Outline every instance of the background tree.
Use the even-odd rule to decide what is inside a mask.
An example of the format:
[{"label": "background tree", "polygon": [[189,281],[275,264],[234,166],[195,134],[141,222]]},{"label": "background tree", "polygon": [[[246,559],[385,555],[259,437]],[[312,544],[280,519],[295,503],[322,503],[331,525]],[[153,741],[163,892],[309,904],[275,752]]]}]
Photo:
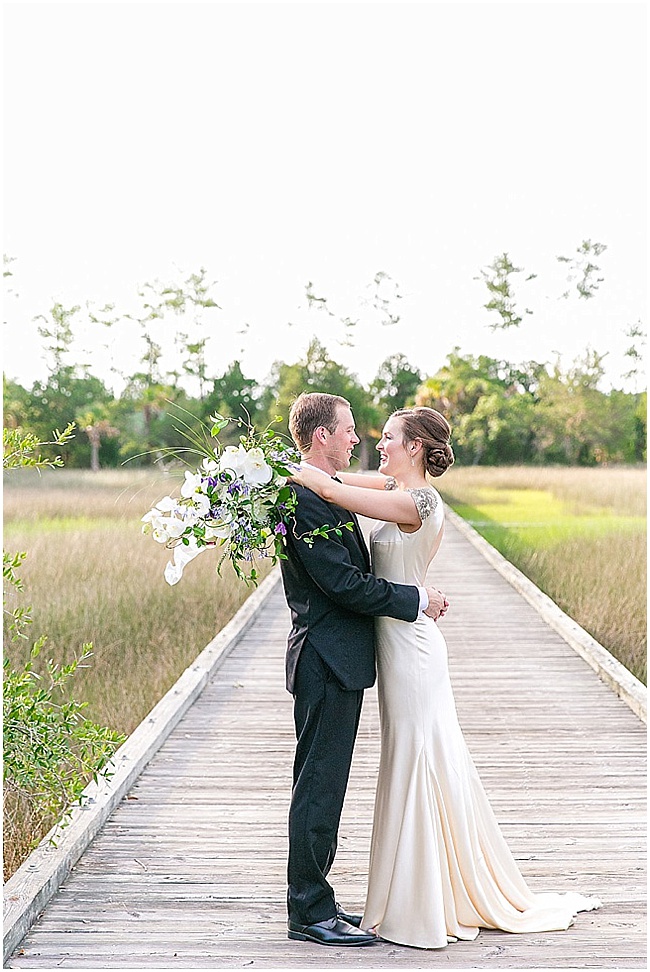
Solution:
[{"label": "background tree", "polygon": [[39,334],[44,340],[44,349],[50,372],[54,384],[59,376],[72,375],[76,372],[77,364],[66,365],[66,360],[71,352],[74,339],[73,322],[80,309],[79,305],[68,308],[57,302],[50,308],[49,315],[38,315],[34,320],[43,322],[37,329]]},{"label": "background tree", "polygon": [[[509,257],[508,253],[504,253],[494,258],[493,262],[487,268],[480,271],[480,277],[474,279],[483,279],[490,295],[489,301],[483,306],[489,311],[495,311],[501,319],[489,325],[492,330],[518,327],[523,319],[517,310],[512,278],[514,274],[523,273],[523,268],[514,266]],[[531,274],[526,277],[526,282],[536,278],[536,274]],[[529,316],[533,312],[526,308],[523,313]]]},{"label": "background tree", "polygon": [[[88,304],[87,321],[77,304],[69,307],[57,303],[37,319],[48,365],[48,377],[28,388],[5,378],[5,426],[27,430],[45,442],[52,426],[63,427],[74,420],[90,431],[64,445],[65,461],[72,466],[97,466],[101,445],[101,465],[116,465],[127,458],[144,465],[182,444],[174,405],[200,420],[216,410],[251,421],[258,427],[281,415],[285,431],[290,404],[303,390],[322,390],[345,396],[352,404],[362,442],[358,451],[363,466],[375,465],[372,450],[387,414],[411,401],[436,407],[453,423],[458,462],[638,462],[646,455],[645,395],[639,393],[645,335],[640,322],[624,332],[631,342],[625,354],[631,365],[624,377],[635,384],[633,395],[615,389],[606,394],[598,389],[604,372],[595,353],[568,369],[532,361],[517,364],[484,356],[464,355],[455,347],[435,375],[424,376],[400,353],[389,355],[368,387],[362,386],[356,375],[338,363],[316,337],[312,339],[302,360],[275,363],[263,384],[244,375],[239,359],[232,362],[216,377],[209,375],[206,362],[206,315],[220,309],[212,294],[214,286],[203,268],[175,283],[146,283],[140,290],[140,308],[132,315],[118,313],[110,302],[97,310]],[[127,377],[119,398],[72,355],[79,343],[76,331],[88,323],[108,334],[116,326],[138,327],[143,344],[139,370]],[[518,312],[512,282],[521,271],[504,252],[481,275],[491,295],[485,307],[499,315],[492,328],[518,327],[525,312]],[[369,286],[373,296],[362,300],[384,327],[400,319],[399,288],[389,275],[380,270]],[[580,296],[592,295],[602,280],[594,260],[606,247],[586,240],[573,258],[557,258],[569,264]],[[305,286],[306,304],[331,326],[343,325],[343,344],[354,344],[355,319],[336,315],[311,281]],[[177,325],[175,341],[184,355],[173,373],[164,364],[163,346],[169,345],[170,325]],[[11,261],[5,260],[5,278],[12,277]]]},{"label": "background tree", "polygon": [[378,411],[355,375],[332,359],[325,348],[317,339],[313,338],[309,345],[305,359],[290,365],[277,361],[272,370],[269,382],[260,400],[261,412],[266,423],[273,421],[276,416],[282,416],[282,423],[277,427],[288,435],[288,416],[291,405],[301,392],[317,391],[342,396],[350,402],[355,417],[357,434],[360,438],[359,457],[362,468],[368,468],[372,438],[379,421]]},{"label": "background tree", "polygon": [[530,458],[531,438],[530,424],[532,412],[537,400],[540,365],[532,361],[525,366],[513,367],[506,362],[484,356],[461,356],[456,348],[448,357],[446,365],[421,385],[416,394],[416,404],[435,408],[445,415],[452,426],[453,445],[459,461],[473,464],[484,463],[488,464],[525,462]]},{"label": "background tree", "polygon": [[629,366],[629,370],[622,376],[627,380],[633,380],[636,392],[638,386],[638,382],[641,375],[644,357],[643,349],[645,348],[646,340],[646,333],[640,320],[636,325],[632,325],[624,331],[625,336],[632,342],[623,354],[628,358]]},{"label": "background tree", "polygon": [[3,373],[3,407],[4,427],[13,429],[28,425],[30,420],[30,413],[31,397],[28,390],[15,381],[8,378]]},{"label": "background tree", "polygon": [[145,374],[139,373],[131,378],[120,397],[119,404],[114,413],[115,424],[121,431],[120,454],[122,460],[130,460],[139,465],[162,459],[164,452],[167,448],[174,448],[183,444],[182,437],[176,430],[176,418],[170,406],[177,405],[192,414],[200,415],[200,402],[189,398],[181,387],[159,383],[150,384]]},{"label": "background tree", "polygon": [[112,425],[108,415],[109,408],[105,407],[95,407],[78,416],[76,423],[87,435],[90,446],[90,470],[97,473],[100,469],[99,453],[102,439],[114,439],[120,436],[119,429]]},{"label": "background tree", "polygon": [[205,312],[212,309],[221,309],[212,296],[211,291],[217,282],[207,282],[206,277],[207,271],[203,267],[196,273],[192,273],[179,285],[170,284],[158,290],[163,311],[170,311],[182,318],[184,327],[189,326],[189,331],[177,331],[176,342],[180,347],[184,356],[182,360],[183,375],[195,381],[198,386],[199,398],[203,402],[208,381],[206,355],[206,347],[210,336],[205,334]]},{"label": "background tree", "polygon": [[372,400],[379,412],[387,417],[394,411],[414,402],[416,392],[422,382],[423,377],[420,371],[410,365],[406,357],[401,352],[390,356],[382,362],[375,377],[371,383],[369,390]]},{"label": "background tree", "polygon": [[401,316],[394,302],[402,299],[402,295],[399,291],[399,286],[385,271],[377,271],[370,286],[373,290],[371,301],[371,307],[377,312],[381,326],[391,326],[399,323]]},{"label": "background tree", "polygon": [[581,465],[592,465],[596,463],[599,450],[605,440],[603,421],[603,394],[597,389],[603,374],[602,356],[588,349],[584,356],[576,360],[567,370],[563,370],[558,361],[550,372],[540,382],[539,401],[533,415],[534,427],[535,458],[539,461]]},{"label": "background tree", "polygon": [[[63,364],[58,372],[52,372],[46,381],[38,381],[34,383],[28,397],[27,408],[23,415],[26,425],[41,441],[47,441],[51,427],[63,428],[71,422],[75,422],[80,414],[92,409],[107,408],[113,400],[113,394],[104,384],[102,380],[91,375],[87,372],[79,376],[75,375],[75,367]],[[72,467],[87,467],[90,463],[90,444],[77,436],[72,442],[66,443],[63,448],[63,457],[65,462]]]},{"label": "background tree", "polygon": [[[201,415],[204,419],[215,412],[256,425],[258,424],[260,387],[254,379],[246,377],[242,372],[240,363],[237,359],[229,365],[220,377],[214,379],[212,392],[208,396],[203,403]],[[221,440],[227,444],[229,433],[234,440],[238,439],[239,431],[230,425],[221,435]]]},{"label": "background tree", "polygon": [[[571,257],[557,256],[557,261],[566,264],[568,269],[567,282],[571,286],[574,282],[579,298],[590,299],[594,296],[604,278],[595,276],[600,272],[600,267],[592,262],[592,258],[597,258],[607,249],[606,245],[586,239],[575,251],[575,255]],[[565,299],[570,298],[571,290],[567,289],[561,296]]]}]

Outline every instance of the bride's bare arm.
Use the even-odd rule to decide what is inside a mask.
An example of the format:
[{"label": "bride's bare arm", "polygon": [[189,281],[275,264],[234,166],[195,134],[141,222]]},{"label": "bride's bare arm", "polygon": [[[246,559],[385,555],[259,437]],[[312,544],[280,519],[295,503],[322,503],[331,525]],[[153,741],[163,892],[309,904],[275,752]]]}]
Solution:
[{"label": "bride's bare arm", "polygon": [[387,477],[379,473],[362,473],[340,472],[336,475],[341,481],[347,485],[367,488],[384,490]]},{"label": "bride's bare arm", "polygon": [[[387,491],[382,489],[351,485],[346,482],[337,482],[326,475],[313,469],[303,467],[292,475],[291,479],[312,490],[324,499],[345,509],[372,518],[397,523],[404,526],[420,527],[421,521],[414,501],[408,493],[400,490]],[[347,477],[355,474],[343,474]]]}]

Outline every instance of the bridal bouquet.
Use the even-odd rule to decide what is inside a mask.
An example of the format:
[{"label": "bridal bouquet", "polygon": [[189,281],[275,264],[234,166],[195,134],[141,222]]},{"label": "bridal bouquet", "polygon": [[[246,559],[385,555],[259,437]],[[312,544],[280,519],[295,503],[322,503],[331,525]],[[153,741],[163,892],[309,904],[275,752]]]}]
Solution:
[{"label": "bridal bouquet", "polygon": [[285,556],[283,550],[287,528],[285,522],[295,508],[296,496],[286,479],[300,462],[300,455],[293,447],[269,428],[261,433],[239,421],[246,429],[237,446],[222,446],[217,437],[232,420],[216,414],[208,418],[212,425],[207,443],[193,432],[185,433],[192,445],[187,451],[204,455],[200,468],[186,472],[179,497],[166,496],[142,517],[143,531],[172,550],[172,558],[165,568],[165,580],[172,586],[180,580],[185,566],[208,547],[222,547],[223,553],[217,567],[217,572],[226,558],[230,560],[237,575],[247,583],[256,584],[258,575],[255,564],[257,558],[270,558],[272,563]]}]

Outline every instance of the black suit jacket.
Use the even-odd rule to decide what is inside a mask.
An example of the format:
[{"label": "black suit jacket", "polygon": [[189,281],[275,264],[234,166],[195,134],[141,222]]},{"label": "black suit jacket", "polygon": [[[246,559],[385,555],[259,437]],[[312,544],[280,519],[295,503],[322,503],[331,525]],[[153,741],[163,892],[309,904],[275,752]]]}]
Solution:
[{"label": "black suit jacket", "polygon": [[[288,525],[286,551],[287,559],[280,562],[286,599],[291,611],[292,627],[288,640],[286,663],[287,689],[293,693],[295,673],[301,649],[307,639],[346,689],[363,689],[371,686],[375,681],[374,616],[386,616],[413,622],[419,613],[419,592],[416,586],[393,584],[370,573],[369,554],[355,516],[348,511],[326,502],[311,491],[299,485],[294,485],[298,499],[294,522]],[[299,536],[325,524],[331,526],[354,521],[354,531],[343,530],[340,538],[333,534],[326,538],[317,537],[311,547]]]}]

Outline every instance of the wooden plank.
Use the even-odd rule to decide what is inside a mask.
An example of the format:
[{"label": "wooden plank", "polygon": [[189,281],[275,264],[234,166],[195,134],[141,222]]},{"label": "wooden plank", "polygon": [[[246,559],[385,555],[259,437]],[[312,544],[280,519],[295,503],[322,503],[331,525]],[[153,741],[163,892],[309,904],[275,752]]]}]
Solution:
[{"label": "wooden plank", "polygon": [[[329,949],[286,940],[285,909],[286,827],[294,740],[290,697],[284,692],[283,658],[288,616],[279,587],[269,598],[262,616],[252,624],[105,824],[11,960],[11,968],[323,968],[420,968],[441,963],[450,968],[645,968],[645,726],[631,710],[451,525],[430,577],[449,594],[453,608],[443,623],[461,723],[505,835],[532,889],[580,890],[603,898],[603,910],[582,915],[568,932],[521,936],[483,930],[475,942],[453,944],[436,953],[381,943],[366,949]],[[363,905],[378,754],[379,726],[375,691],[367,694],[332,878],[344,904],[353,909]]]},{"label": "wooden plank", "polygon": [[3,957],[7,959],[113,811],[184,714],[200,694],[208,680],[217,670],[256,615],[259,606],[278,583],[277,574],[271,574],[248,599],[233,618],[199,655],[115,754],[109,765],[110,777],[93,782],[83,791],[81,805],[74,810],[64,830],[54,827],[5,885],[3,903]]},{"label": "wooden plank", "polygon": [[446,514],[461,534],[469,540],[508,582],[528,600],[548,623],[565,640],[630,707],[643,721],[647,721],[647,688],[579,625],[564,612],[520,571],[509,562],[464,520],[447,507]]}]

